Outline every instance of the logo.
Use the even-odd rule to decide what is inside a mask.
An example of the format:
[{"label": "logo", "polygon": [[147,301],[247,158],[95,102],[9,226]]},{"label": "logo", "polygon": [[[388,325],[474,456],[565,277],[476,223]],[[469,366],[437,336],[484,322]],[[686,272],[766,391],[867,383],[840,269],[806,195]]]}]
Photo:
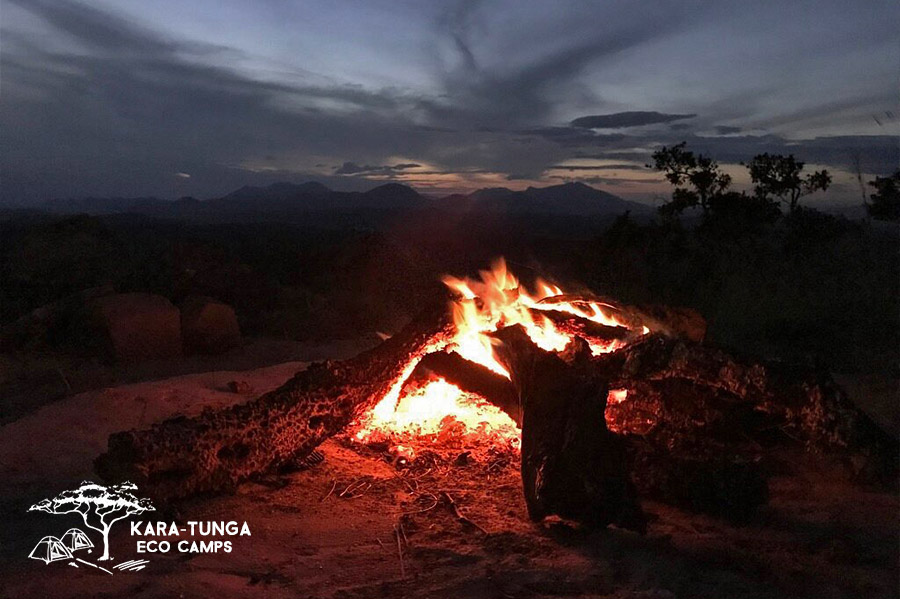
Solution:
[{"label": "logo", "polygon": [[[64,491],[52,499],[45,499],[31,506],[28,511],[41,511],[56,515],[77,514],[82,518],[85,527],[100,534],[102,543],[102,554],[94,561],[99,562],[114,561],[109,549],[109,532],[115,523],[135,515],[155,510],[149,499],[136,497],[137,486],[129,482],[108,486],[103,486],[85,480],[77,489]],[[43,561],[47,564],[65,562],[77,568],[81,564],[96,568],[112,575],[112,571],[99,564],[76,556],[76,552],[83,552],[85,557],[93,552],[95,545],[84,531],[78,528],[70,528],[62,537],[48,536],[41,538],[30,553],[29,558]],[[121,571],[135,571],[143,569],[148,560],[131,560],[111,567]]]}]

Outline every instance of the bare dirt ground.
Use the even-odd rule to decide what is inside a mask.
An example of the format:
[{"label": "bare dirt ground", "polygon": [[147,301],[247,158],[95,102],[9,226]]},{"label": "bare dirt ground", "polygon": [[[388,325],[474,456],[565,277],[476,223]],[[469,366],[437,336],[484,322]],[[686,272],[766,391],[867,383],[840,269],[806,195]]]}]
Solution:
[{"label": "bare dirt ground", "polygon": [[[174,544],[191,537],[133,537],[125,523],[113,530],[110,541],[114,564],[141,557],[150,561],[144,571],[107,574],[86,566],[73,568],[60,561],[48,564],[25,557],[40,537],[80,525],[80,518],[26,512],[31,504],[91,478],[91,460],[104,449],[109,432],[148,424],[178,413],[195,414],[205,405],[226,406],[276,387],[303,365],[292,363],[253,371],[198,374],[84,393],[47,406],[0,429],[0,496],[3,526],[0,553],[0,597],[127,597],[150,598],[239,597],[314,597],[344,599],[384,597],[651,597],[784,597],[898,597],[898,525],[900,502],[892,493],[853,486],[840,466],[822,457],[799,454],[777,455],[779,471],[771,482],[771,502],[753,521],[740,526],[647,501],[644,508],[654,516],[646,537],[620,530],[580,531],[559,522],[536,526],[527,520],[515,456],[503,451],[474,451],[468,460],[454,459],[467,448],[443,446],[436,456],[423,450],[410,468],[372,450],[357,451],[344,439],[329,440],[320,448],[326,461],[311,468],[241,485],[234,495],[195,499],[172,509],[149,514],[149,521],[247,521],[252,536],[208,537],[232,541],[231,552],[136,554],[136,540],[168,540]],[[253,391],[242,396],[226,390],[229,380],[244,380]]]}]

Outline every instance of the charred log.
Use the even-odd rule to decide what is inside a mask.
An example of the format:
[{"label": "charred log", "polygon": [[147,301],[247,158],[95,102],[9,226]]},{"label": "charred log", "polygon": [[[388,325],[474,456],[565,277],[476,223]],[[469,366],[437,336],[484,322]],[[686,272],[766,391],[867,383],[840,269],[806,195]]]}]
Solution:
[{"label": "charred log", "polygon": [[441,351],[426,355],[419,363],[402,388],[401,395],[411,387],[421,385],[436,377],[442,378],[466,392],[484,397],[511,417],[519,425],[522,420],[521,406],[514,388],[508,379],[476,363],[467,360],[455,352]]},{"label": "charred log", "polygon": [[[645,523],[629,473],[625,443],[606,428],[604,413],[608,389],[604,382],[593,376],[589,359],[566,361],[552,353],[544,351],[533,344],[521,326],[500,329],[494,336],[502,342],[497,348],[498,358],[510,373],[522,407],[522,451],[521,470],[526,503],[530,517],[537,522],[552,514],[594,526],[612,524],[643,531]],[[583,352],[590,353],[585,346]]]},{"label": "charred log", "polygon": [[[549,512],[576,519],[599,519],[585,507],[573,509],[572,502],[611,502],[607,506],[593,505],[597,511],[621,509],[622,497],[605,495],[599,490],[616,489],[622,494],[621,480],[628,481],[625,496],[630,502],[634,492],[690,509],[743,521],[768,499],[767,477],[758,444],[738,433],[754,424],[757,416],[750,407],[721,399],[715,389],[699,388],[685,381],[664,379],[654,383],[631,381],[627,399],[607,406],[608,380],[621,384],[624,361],[605,361],[592,357],[583,341],[574,343],[559,355],[541,351],[525,335],[505,330],[495,335],[504,342],[496,350],[512,375],[523,406],[522,437],[522,476],[529,512],[537,520]],[[600,481],[583,482],[595,475]]]},{"label": "charred log", "polygon": [[636,306],[625,305],[606,297],[589,294],[563,294],[542,299],[540,303],[549,306],[555,304],[568,303],[588,310],[590,302],[602,304],[617,320],[630,329],[640,330],[646,325],[650,330],[669,337],[680,338],[699,343],[705,338],[707,326],[705,319],[697,311],[690,308],[665,306],[655,304]]},{"label": "charred log", "polygon": [[110,435],[107,452],[94,461],[96,470],[106,480],[131,480],[152,497],[163,501],[195,494],[228,490],[242,481],[307,455],[324,440],[340,431],[385,395],[411,359],[419,357],[446,338],[453,328],[442,305],[440,310],[431,311],[376,348],[345,361],[314,363],[279,388],[253,401],[221,410],[208,410],[193,418],[180,417],[162,422],[147,430],[133,430]]},{"label": "charred log", "polygon": [[608,326],[565,312],[554,310],[543,310],[533,309],[529,312],[536,318],[547,318],[553,322],[560,331],[570,335],[610,342],[611,341],[628,341],[636,339],[640,334],[640,329],[636,332],[621,326]]},{"label": "charred log", "polygon": [[705,513],[736,521],[746,521],[768,500],[768,474],[762,456],[753,451],[743,452],[723,444],[711,442],[689,447],[678,445],[674,447],[656,443],[652,438],[630,434],[626,435],[634,482],[641,495],[694,511]]},{"label": "charred log", "polygon": [[731,401],[715,389],[700,387],[686,381],[673,379],[651,382],[631,382],[624,399],[606,406],[606,419],[609,429],[627,437],[634,481],[641,495],[693,510],[737,520],[745,520],[768,499],[767,474],[763,446],[745,432],[764,428],[760,423],[761,415],[745,403]]},{"label": "charred log", "polygon": [[692,438],[699,434],[706,440],[741,438],[763,443],[775,441],[794,443],[798,441],[810,449],[839,452],[851,458],[859,475],[870,480],[891,483],[896,479],[898,441],[877,426],[872,419],[852,403],[829,375],[775,363],[760,363],[739,360],[719,349],[658,336],[652,337],[611,354],[595,358],[596,368],[610,378],[612,387],[628,390],[628,400],[607,408],[607,420],[630,432],[638,431],[642,422],[664,423],[671,438]]}]

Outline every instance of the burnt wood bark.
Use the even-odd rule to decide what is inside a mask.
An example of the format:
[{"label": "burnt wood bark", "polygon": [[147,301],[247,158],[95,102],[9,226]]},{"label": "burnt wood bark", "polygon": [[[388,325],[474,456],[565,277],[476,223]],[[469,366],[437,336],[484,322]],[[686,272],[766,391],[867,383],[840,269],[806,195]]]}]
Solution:
[{"label": "burnt wood bark", "polygon": [[506,327],[493,335],[502,342],[495,348],[499,360],[508,370],[522,406],[521,470],[528,515],[537,522],[552,514],[578,521],[590,526],[604,526],[611,523],[623,527],[644,531],[645,521],[629,474],[625,443],[607,429],[604,416],[608,388],[603,380],[598,380],[590,367],[590,351],[583,341],[579,356],[569,362],[534,345],[521,326]]},{"label": "burnt wood bark", "polygon": [[[509,369],[522,405],[522,471],[524,492],[531,517],[538,520],[550,513],[591,523],[616,522],[614,514],[626,514],[634,522],[632,504],[635,493],[694,510],[738,520],[746,519],[768,499],[767,475],[757,444],[739,434],[754,416],[750,407],[719,401],[716,388],[698,387],[685,381],[661,379],[658,388],[640,380],[628,380],[629,397],[625,401],[606,406],[611,380],[620,389],[626,359],[594,358],[583,340],[577,339],[558,355],[538,349],[520,329],[502,330],[494,336],[504,342],[496,348],[502,363]],[[651,342],[634,356],[658,358]]]},{"label": "burnt wood bark", "polygon": [[228,490],[244,480],[305,456],[325,439],[339,432],[383,397],[411,359],[422,356],[430,348],[446,339],[453,328],[446,309],[442,306],[427,313],[375,348],[346,361],[314,363],[275,390],[247,403],[220,410],[207,410],[195,418],[179,417],[162,422],[147,430],[133,430],[110,435],[107,452],[95,460],[96,471],[106,480],[130,480],[153,498],[163,501],[200,493]]},{"label": "burnt wood bark", "polygon": [[685,341],[654,335],[614,353],[595,358],[597,369],[609,377],[612,387],[629,389],[628,400],[609,407],[606,419],[633,433],[646,421],[663,426],[667,437],[721,439],[733,443],[738,439],[748,439],[755,443],[798,442],[810,449],[838,453],[849,460],[859,476],[871,482],[894,484],[897,473],[898,442],[852,402],[828,374],[778,363],[763,363],[739,359],[719,349]]},{"label": "burnt wood bark", "polygon": [[618,352],[595,358],[596,367],[608,376],[613,387],[627,390],[627,400],[607,406],[606,415],[610,429],[630,437],[629,447],[634,461],[633,477],[641,494],[706,512],[742,519],[767,499],[766,480],[773,449],[799,445],[813,451],[829,453],[844,462],[857,481],[891,487],[897,484],[898,441],[879,427],[847,398],[829,375],[776,363],[761,363],[739,359],[715,348],[654,335]]}]

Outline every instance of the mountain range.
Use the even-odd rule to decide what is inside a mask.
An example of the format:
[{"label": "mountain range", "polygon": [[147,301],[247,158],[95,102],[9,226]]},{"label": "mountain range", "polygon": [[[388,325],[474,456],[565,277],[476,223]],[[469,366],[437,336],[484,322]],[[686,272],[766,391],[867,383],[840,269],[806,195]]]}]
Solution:
[{"label": "mountain range", "polygon": [[398,183],[388,183],[364,192],[334,191],[318,182],[294,183],[280,182],[264,187],[245,186],[221,197],[204,200],[187,197],[172,201],[149,197],[137,198],[86,198],[48,201],[41,206],[44,211],[60,214],[139,214],[157,217],[209,221],[293,220],[304,217],[329,214],[424,212],[441,211],[470,214],[483,213],[517,215],[592,216],[611,216],[630,211],[637,215],[652,213],[652,207],[627,200],[581,183],[569,183],[541,188],[531,187],[521,192],[503,188],[482,189],[469,194],[458,194],[437,198],[422,195],[412,188]]}]

